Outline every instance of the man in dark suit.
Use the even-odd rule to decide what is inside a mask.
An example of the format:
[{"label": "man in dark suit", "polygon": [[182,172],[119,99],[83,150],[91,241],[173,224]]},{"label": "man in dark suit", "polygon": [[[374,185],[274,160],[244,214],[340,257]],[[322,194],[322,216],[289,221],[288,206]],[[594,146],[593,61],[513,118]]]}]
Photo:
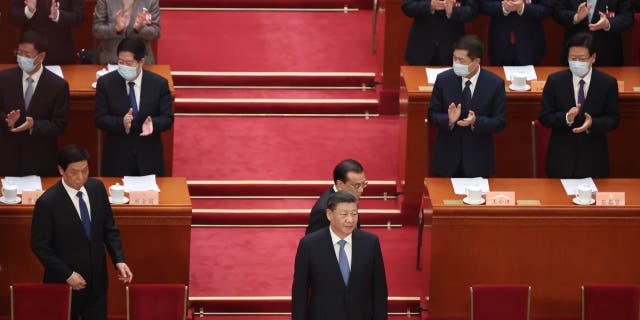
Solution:
[{"label": "man in dark suit", "polygon": [[45,65],[71,64],[75,63],[76,57],[72,33],[72,28],[80,26],[82,24],[84,16],[84,0],[11,0],[11,6],[9,16],[10,22],[24,31],[29,30],[35,30],[43,34],[48,40],[50,44],[50,49],[44,62]]},{"label": "man in dark suit", "polygon": [[358,206],[356,196],[349,191],[341,190],[331,195],[328,200],[327,216],[331,225],[308,235],[300,240],[295,260],[294,275],[292,290],[292,320],[319,320],[323,319],[340,320],[380,320],[387,319],[387,302],[388,296],[385,271],[379,240],[375,235],[356,228]]},{"label": "man in dark suit", "polygon": [[406,15],[415,19],[410,30],[405,55],[406,61],[411,65],[451,65],[452,57],[453,43],[465,33],[464,23],[473,21],[478,14],[479,9],[477,0],[402,0],[402,10]]},{"label": "man in dark suit", "polygon": [[539,117],[541,124],[552,129],[547,151],[546,170],[547,176],[553,178],[583,178],[587,177],[602,178],[607,177],[609,173],[608,148],[606,134],[618,126],[620,119],[618,107],[618,87],[616,79],[593,68],[597,55],[594,49],[594,40],[589,33],[577,33],[569,41],[569,69],[549,75],[543,91],[541,111]]},{"label": "man in dark suit", "polygon": [[481,12],[491,17],[489,25],[489,41],[488,48],[489,58],[492,65],[539,65],[546,52],[545,36],[542,22],[553,13],[552,0],[480,0]]},{"label": "man in dark suit", "polygon": [[101,181],[89,177],[88,152],[74,144],[63,148],[58,155],[58,169],[62,177],[61,181],[52,186],[37,200],[32,218],[31,235],[31,248],[45,268],[44,283],[67,283],[73,288],[72,303],[72,320],[77,320],[80,315],[83,320],[106,319],[107,307],[106,297],[108,284],[105,252],[106,248],[119,274],[119,280],[129,284],[133,276],[125,261],[121,243],[119,230],[116,226],[105,188]]},{"label": "man in dark suit", "polygon": [[475,36],[469,35],[463,37],[455,44],[453,56],[453,69],[440,73],[436,80],[432,94],[428,111],[428,122],[438,127],[438,133],[433,147],[432,168],[437,176],[446,177],[488,177],[495,172],[493,134],[502,131],[505,126],[505,92],[504,81],[496,75],[480,67],[480,63],[484,50],[482,42]]},{"label": "man in dark suit", "polygon": [[147,70],[143,70],[145,51],[145,44],[138,39],[126,38],[118,44],[118,72],[112,72],[100,77],[97,83],[95,114],[95,125],[106,132],[101,176],[118,176],[131,175],[136,176],[154,174],[158,176],[165,176],[165,168],[161,132],[170,129],[173,122],[172,99],[167,80],[159,75]]},{"label": "man in dark suit", "polygon": [[[363,166],[356,160],[349,159],[341,161],[334,169],[333,174],[334,185],[322,194],[313,207],[310,214],[309,221],[305,235],[329,226],[329,221],[326,214],[327,204],[327,200],[331,195],[340,190],[346,190],[355,194],[359,200],[368,183],[365,177]],[[358,219],[356,227],[360,228],[360,222]]]},{"label": "man in dark suit", "polygon": [[26,31],[21,35],[16,53],[19,67],[11,68],[0,72],[0,141],[0,149],[5,151],[0,158],[0,176],[24,176],[28,175],[57,176],[55,156],[57,152],[57,138],[66,130],[69,95],[69,87],[66,81],[43,67],[42,63],[48,54],[46,41],[37,31]]},{"label": "man in dark suit", "polygon": [[595,66],[623,66],[622,32],[630,28],[634,23],[633,13],[630,0],[559,0],[556,4],[556,8],[553,16],[556,21],[565,27],[564,41],[565,45],[563,49],[560,61],[562,65],[567,65],[568,40],[577,32],[589,32],[594,40],[594,51],[598,57]]}]

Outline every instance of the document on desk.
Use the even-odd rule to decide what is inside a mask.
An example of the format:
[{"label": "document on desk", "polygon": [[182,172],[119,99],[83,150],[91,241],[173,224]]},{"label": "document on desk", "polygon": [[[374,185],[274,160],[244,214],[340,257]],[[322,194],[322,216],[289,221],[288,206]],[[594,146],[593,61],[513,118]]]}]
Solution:
[{"label": "document on desk", "polygon": [[450,68],[428,68],[427,66],[426,70],[427,76],[427,80],[429,84],[434,84],[438,75],[439,74],[447,70],[452,69]]},{"label": "document on desk", "polygon": [[598,192],[597,188],[592,178],[588,178],[578,179],[561,179],[561,182],[567,194],[567,195],[574,196],[576,195],[579,186],[586,185],[590,187],[593,193]]},{"label": "document on desk", "polygon": [[3,186],[6,185],[16,185],[18,189],[18,194],[22,194],[22,190],[34,191],[43,190],[42,187],[41,176],[31,175],[30,176],[18,177],[7,176],[1,180]]},{"label": "document on desk", "polygon": [[489,186],[488,179],[480,177],[474,178],[451,178],[452,185],[454,190],[454,193],[458,195],[466,195],[466,191],[467,187],[472,186],[480,186],[483,194],[485,194],[490,191]]},{"label": "document on desk", "polygon": [[64,79],[64,76],[62,71],[61,66],[57,65],[49,65],[44,67],[53,73]]},{"label": "document on desk", "polygon": [[123,181],[125,192],[138,191],[154,191],[161,192],[156,182],[156,175],[147,175],[145,176],[124,176]]},{"label": "document on desk", "polygon": [[535,71],[535,69],[533,65],[528,65],[526,66],[503,66],[505,77],[508,81],[511,81],[512,77],[513,74],[518,73],[525,74],[526,76],[526,80],[529,81],[537,80],[537,75]]}]

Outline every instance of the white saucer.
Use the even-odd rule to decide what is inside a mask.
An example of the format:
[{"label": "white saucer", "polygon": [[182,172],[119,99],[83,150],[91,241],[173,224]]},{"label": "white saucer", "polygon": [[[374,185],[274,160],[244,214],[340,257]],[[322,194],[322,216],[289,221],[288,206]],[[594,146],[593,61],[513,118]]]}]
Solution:
[{"label": "white saucer", "polygon": [[97,85],[97,82],[93,82],[91,85],[92,88],[95,89],[96,89]]},{"label": "white saucer", "polygon": [[473,201],[471,200],[467,197],[466,197],[462,200],[465,204],[474,205],[478,205],[486,203],[484,198],[481,198],[477,200]]},{"label": "white saucer", "polygon": [[512,83],[510,86],[509,84],[509,89],[513,91],[529,91],[531,89],[530,85],[526,85],[522,87],[516,86],[515,87]]},{"label": "white saucer", "polygon": [[112,204],[125,204],[129,202],[129,199],[127,197],[123,197],[121,201],[113,201],[115,200],[111,197],[109,197],[109,202]]},{"label": "white saucer", "polygon": [[20,197],[16,197],[13,201],[7,201],[7,199],[3,196],[1,197],[0,198],[0,202],[7,204],[17,204],[21,202],[21,198]]},{"label": "white saucer", "polygon": [[574,197],[572,200],[573,203],[577,205],[591,205],[595,203],[596,201],[594,198],[590,199],[590,201],[586,202],[585,202],[581,200],[577,197]]}]

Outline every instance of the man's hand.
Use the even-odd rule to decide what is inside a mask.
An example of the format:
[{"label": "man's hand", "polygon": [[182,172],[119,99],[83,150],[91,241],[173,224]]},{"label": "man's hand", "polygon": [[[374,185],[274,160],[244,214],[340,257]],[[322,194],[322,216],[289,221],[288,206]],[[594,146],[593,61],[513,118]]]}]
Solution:
[{"label": "man's hand", "polygon": [[131,283],[133,278],[133,275],[128,266],[124,262],[116,263],[116,267],[118,272],[118,280],[122,281],[124,283]]},{"label": "man's hand", "polygon": [[441,0],[431,0],[431,10],[434,11],[444,10],[445,8],[445,2],[447,1]]},{"label": "man's hand", "polygon": [[54,21],[58,18],[59,10],[59,2],[52,0],[51,2],[49,18],[50,20]]},{"label": "man's hand", "polygon": [[152,134],[153,132],[153,122],[151,117],[149,116],[148,116],[142,126],[142,131],[140,134],[140,136],[148,136]]},{"label": "man's hand", "polygon": [[594,24],[589,24],[589,30],[591,31],[595,31],[603,29],[607,29],[609,26],[609,22],[608,18],[606,14],[602,12],[599,12],[599,21]]},{"label": "man's hand", "polygon": [[18,127],[10,130],[12,131],[10,132],[17,133],[25,131],[32,129],[34,125],[34,121],[32,117],[26,117],[24,123]]},{"label": "man's hand", "polygon": [[151,24],[151,21],[146,17],[150,14],[147,12],[140,12],[136,15],[135,22],[133,28],[138,31],[145,25],[147,25]]},{"label": "man's hand", "polygon": [[449,17],[452,15],[453,8],[455,7],[455,0],[445,0],[444,7],[445,12],[448,18]]},{"label": "man's hand", "polygon": [[75,272],[71,273],[73,274],[65,281],[72,287],[73,290],[80,290],[85,288],[87,284],[85,280],[79,273]]},{"label": "man's hand", "polygon": [[453,103],[451,103],[448,108],[448,116],[449,122],[448,120],[449,125],[453,125],[459,118],[461,114],[461,104],[458,104],[457,106]]},{"label": "man's hand", "polygon": [[475,115],[474,111],[470,110],[469,110],[467,118],[457,121],[457,125],[462,127],[473,126],[475,123],[476,118]]},{"label": "man's hand", "polygon": [[131,11],[131,7],[129,7],[124,9],[124,12],[121,8],[116,14],[116,23],[115,32],[120,33],[125,27],[130,18]]},{"label": "man's hand", "polygon": [[581,104],[578,103],[575,107],[573,107],[568,111],[566,115],[566,119],[569,123],[573,123],[581,108]]},{"label": "man's hand", "polygon": [[581,2],[577,9],[576,13],[574,16],[574,22],[577,23],[581,22],[581,21],[587,17],[588,17],[590,11],[593,5],[593,3],[586,4],[588,3],[584,2]]},{"label": "man's hand", "polygon": [[29,12],[34,13],[36,10],[37,0],[24,0],[24,3],[27,8],[28,8]]},{"label": "man's hand", "polygon": [[7,124],[7,126],[12,130],[15,125],[15,124],[19,118],[21,113],[20,109],[17,109],[10,111],[7,115],[5,120]]},{"label": "man's hand", "polygon": [[582,126],[572,129],[573,133],[574,133],[578,134],[586,131],[590,128],[592,124],[592,120],[591,116],[587,113],[585,111],[585,120]]},{"label": "man's hand", "polygon": [[524,4],[525,3],[521,0],[515,0],[517,1],[511,0],[506,0],[502,1],[502,6],[505,11],[512,12],[518,12],[523,8]]},{"label": "man's hand", "polygon": [[126,132],[129,133],[132,124],[133,116],[133,112],[132,108],[130,108],[123,118],[123,124]]}]

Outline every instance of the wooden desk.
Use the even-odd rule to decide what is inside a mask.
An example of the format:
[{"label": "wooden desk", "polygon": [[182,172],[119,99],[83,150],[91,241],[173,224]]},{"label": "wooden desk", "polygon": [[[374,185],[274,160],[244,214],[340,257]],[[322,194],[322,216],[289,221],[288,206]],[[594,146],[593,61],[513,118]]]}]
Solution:
[{"label": "wooden desk", "polygon": [[[116,205],[112,206],[116,222],[120,230],[126,260],[134,275],[134,283],[181,283],[188,284],[190,247],[191,203],[185,178],[158,178],[157,182],[161,190],[159,206],[142,206]],[[0,263],[2,267],[0,274],[0,315],[7,315],[9,311],[9,295],[8,286],[13,283],[24,282],[42,282],[44,270],[30,248],[30,228],[33,211],[33,205],[5,205],[0,202]],[[109,315],[125,315],[125,285],[117,280],[117,275],[110,258],[107,258],[110,286],[108,294]],[[119,178],[100,178],[107,187],[118,182],[123,183]],[[43,187],[47,188],[57,182],[58,178],[43,178]]]},{"label": "wooden desk", "polygon": [[[90,85],[96,81],[96,72],[104,67],[100,65],[64,65],[62,68],[63,75],[69,84],[70,92],[69,110],[67,127],[65,133],[58,139],[59,147],[72,143],[81,145],[88,149],[92,159],[91,164],[91,174],[96,175],[100,173],[99,169],[101,160],[101,135],[95,124],[94,118],[95,102],[95,90]],[[164,149],[164,154],[167,176],[171,176],[172,170],[173,138],[173,125],[172,128],[162,133],[162,138]],[[175,91],[171,75],[171,71],[169,65],[145,65],[144,68],[159,74],[168,80],[173,99],[175,99]],[[0,71],[16,65],[0,65]]]},{"label": "wooden desk", "polygon": [[[401,73],[404,81],[400,93],[400,114],[402,121],[400,136],[402,140],[399,156],[399,178],[405,181],[404,190],[406,199],[410,202],[419,203],[423,188],[422,178],[429,175],[430,164],[427,146],[433,144],[435,131],[433,127],[428,130],[425,121],[431,92],[421,91],[418,86],[427,86],[425,67],[401,66]],[[496,167],[496,177],[516,177],[520,178],[533,177],[532,142],[531,121],[536,120],[540,110],[541,92],[515,92],[507,90],[506,127],[504,131],[494,135]],[[640,67],[603,67],[598,69],[625,81],[625,92],[619,93],[619,105],[621,120],[619,127],[608,135],[610,166],[610,178],[640,178],[640,152],[629,147],[628,138],[636,136],[640,125],[640,93],[632,90],[640,90]],[[550,73],[564,69],[563,67],[535,67],[539,80],[545,80]],[[502,67],[488,67],[485,68],[504,78],[504,73]]]},{"label": "wooden desk", "polygon": [[599,179],[594,181],[600,191],[626,191],[626,207],[575,206],[558,179],[489,179],[490,189],[496,191],[516,191],[516,199],[536,199],[541,201],[541,206],[490,207],[486,206],[444,205],[442,199],[462,199],[464,196],[454,195],[449,178],[426,178],[424,182],[433,205],[432,226],[432,241],[430,265],[423,264],[431,270],[428,307],[433,318],[469,316],[469,286],[476,284],[501,284],[512,283],[532,285],[531,317],[561,317],[578,319],[580,314],[580,285],[588,283],[640,283],[640,256],[636,253],[640,243],[640,179]]}]

